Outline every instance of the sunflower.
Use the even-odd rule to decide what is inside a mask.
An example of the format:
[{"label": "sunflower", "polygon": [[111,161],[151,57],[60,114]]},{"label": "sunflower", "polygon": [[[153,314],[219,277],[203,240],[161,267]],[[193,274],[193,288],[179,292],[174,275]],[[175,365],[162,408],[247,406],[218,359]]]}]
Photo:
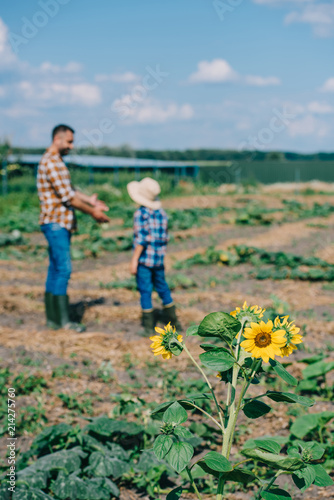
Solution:
[{"label": "sunflower", "polygon": [[173,354],[172,355],[170,344],[171,346],[171,341],[176,340],[179,342],[183,341],[183,335],[177,335],[175,327],[172,327],[170,323],[164,327],[164,329],[155,326],[155,331],[160,334],[150,337],[150,339],[152,342],[151,346],[154,356],[162,355],[163,359],[171,359]]},{"label": "sunflower", "polygon": [[251,306],[247,306],[247,302],[245,301],[242,307],[243,308],[237,307],[236,306],[236,310],[231,312],[230,315],[234,317],[240,321],[243,319],[247,321],[245,322],[246,326],[250,325],[251,322],[257,322],[262,318],[265,311],[266,310],[262,308],[257,305]]},{"label": "sunflower", "polygon": [[286,347],[287,339],[285,336],[285,330],[280,329],[273,331],[274,326],[272,321],[265,322],[261,321],[260,323],[256,323],[252,322],[250,328],[245,328],[243,335],[246,339],[240,344],[246,351],[251,353],[253,358],[262,358],[264,362],[269,362],[269,358],[274,359],[276,355],[281,357],[281,348]]},{"label": "sunflower", "polygon": [[276,328],[284,329],[287,341],[285,346],[281,348],[281,352],[280,357],[288,357],[294,350],[298,350],[295,344],[299,344],[303,342],[303,337],[299,333],[301,328],[296,327],[293,321],[289,322],[288,321],[289,316],[285,316],[281,319],[277,316],[274,322]]}]

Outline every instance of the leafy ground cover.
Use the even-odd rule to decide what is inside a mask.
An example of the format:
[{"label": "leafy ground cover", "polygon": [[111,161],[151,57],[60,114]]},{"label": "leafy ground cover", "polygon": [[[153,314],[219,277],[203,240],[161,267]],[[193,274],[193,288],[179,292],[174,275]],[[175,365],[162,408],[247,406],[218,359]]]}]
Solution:
[{"label": "leafy ground cover", "polygon": [[[82,316],[88,327],[87,333],[81,335],[61,331],[49,332],[44,328],[43,285],[46,268],[46,248],[42,235],[35,231],[38,212],[34,197],[23,192],[11,198],[13,219],[3,205],[0,212],[7,235],[1,248],[1,317],[0,338],[1,444],[5,443],[7,422],[4,396],[9,385],[17,388],[18,484],[19,498],[108,498],[165,500],[167,494],[180,485],[168,461],[153,459],[152,448],[160,427],[159,413],[152,414],[160,401],[181,400],[190,392],[202,394],[206,389],[186,360],[179,358],[166,364],[150,355],[150,340],[138,336],[140,311],[135,283],[128,270],[131,242],[129,228],[133,207],[124,208],[123,199],[111,194],[109,199],[118,200],[110,227],[96,228],[85,216],[80,219],[80,234],[74,237],[73,249],[79,252],[75,261],[70,291],[73,315]],[[184,328],[199,323],[209,312],[234,309],[245,300],[252,304],[260,303],[267,308],[267,318],[273,319],[275,315],[293,314],[305,337],[303,346],[298,354],[284,365],[299,382],[297,393],[316,402],[310,409],[295,402],[286,410],[279,401],[270,401],[271,410],[262,417],[260,429],[256,418],[249,423],[242,418],[234,441],[249,449],[253,438],[273,437],[284,454],[289,447],[311,440],[320,443],[326,450],[319,462],[330,475],[334,465],[333,418],[334,344],[333,279],[331,274],[321,277],[319,273],[331,273],[334,263],[334,222],[330,196],[324,193],[298,194],[281,191],[268,194],[260,189],[253,193],[233,189],[231,193],[218,194],[215,187],[193,194],[186,183],[178,188],[178,197],[166,199],[165,205],[173,221],[167,260],[168,277]],[[187,437],[198,459],[206,449],[216,451],[221,439],[213,426],[201,423],[199,410],[192,408],[186,426],[191,435]],[[251,390],[254,397],[268,391],[294,392],[266,369]],[[334,494],[333,488],[314,485],[304,493],[296,493],[295,485],[288,481],[279,485],[297,499],[321,499]],[[228,498],[240,500],[251,499],[259,483],[250,489],[246,484],[231,488]],[[196,479],[205,499],[212,497],[214,489],[210,477],[204,475]],[[208,375],[224,397],[225,387],[208,368]],[[211,399],[203,398],[194,403],[206,411],[211,411]],[[194,499],[194,492],[188,482],[181,498]],[[251,223],[236,219],[243,212],[252,213]],[[254,202],[264,216],[259,224],[254,214]],[[2,474],[6,472],[6,452],[1,455]],[[19,240],[12,239],[14,230],[20,231]],[[190,347],[196,352],[196,342],[190,337]],[[288,272],[278,280],[272,273]],[[236,447],[232,445],[232,454],[237,460]],[[297,271],[304,273],[302,278],[292,275]],[[264,468],[259,479],[267,479]],[[251,474],[253,465],[245,465]]]}]

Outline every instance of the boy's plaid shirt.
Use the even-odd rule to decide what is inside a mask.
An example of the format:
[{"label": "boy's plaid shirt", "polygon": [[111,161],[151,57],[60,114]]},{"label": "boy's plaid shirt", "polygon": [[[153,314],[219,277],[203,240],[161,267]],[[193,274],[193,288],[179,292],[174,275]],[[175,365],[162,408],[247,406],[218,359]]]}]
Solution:
[{"label": "boy's plaid shirt", "polygon": [[141,245],[145,247],[139,259],[139,263],[151,267],[161,267],[164,263],[164,257],[166,252],[166,248],[168,240],[168,217],[163,209],[154,210],[142,206],[134,213],[134,246]]},{"label": "boy's plaid shirt", "polygon": [[40,211],[39,224],[57,223],[70,231],[74,230],[76,225],[74,210],[70,204],[75,192],[72,186],[69,172],[60,155],[50,147],[44,154],[39,164],[37,176],[37,186],[40,203]]}]

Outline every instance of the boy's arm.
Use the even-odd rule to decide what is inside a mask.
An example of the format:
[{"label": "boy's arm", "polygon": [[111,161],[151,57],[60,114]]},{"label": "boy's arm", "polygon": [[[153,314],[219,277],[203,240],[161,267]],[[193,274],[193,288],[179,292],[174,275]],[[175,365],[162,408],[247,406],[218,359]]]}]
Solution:
[{"label": "boy's arm", "polygon": [[144,246],[140,245],[137,245],[134,250],[130,265],[130,270],[131,274],[136,275],[137,273],[138,263],[140,256],[144,249]]}]

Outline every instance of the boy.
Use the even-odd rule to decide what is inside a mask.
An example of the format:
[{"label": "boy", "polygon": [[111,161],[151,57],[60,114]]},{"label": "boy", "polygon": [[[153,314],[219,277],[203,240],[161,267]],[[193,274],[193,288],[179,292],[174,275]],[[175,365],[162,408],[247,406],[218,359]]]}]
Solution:
[{"label": "boy", "polygon": [[130,266],[131,274],[135,275],[140,295],[140,300],[142,311],[142,323],[146,335],[154,334],[155,321],[151,295],[154,287],[162,300],[164,311],[164,322],[169,322],[178,329],[180,326],[176,315],[175,306],[168,286],[165,279],[164,260],[168,238],[168,219],[166,213],[161,207],[161,203],[157,198],[161,191],[159,183],[153,179],[146,177],[139,182],[135,181],[131,182],[127,185],[128,194],[139,206],[134,215],[134,251]]}]

